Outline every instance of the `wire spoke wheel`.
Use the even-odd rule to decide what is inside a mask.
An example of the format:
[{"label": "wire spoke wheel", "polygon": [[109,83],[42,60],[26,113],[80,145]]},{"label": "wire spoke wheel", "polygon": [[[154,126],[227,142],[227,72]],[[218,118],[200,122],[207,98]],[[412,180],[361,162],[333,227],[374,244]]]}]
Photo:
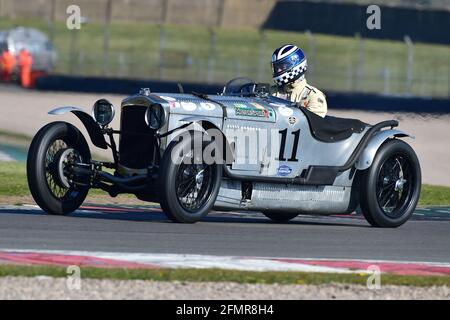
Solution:
[{"label": "wire spoke wheel", "polygon": [[408,144],[401,140],[395,139],[391,139],[384,143],[378,150],[371,167],[361,173],[360,188],[360,204],[362,212],[367,221],[373,226],[378,227],[397,227],[405,223],[413,214],[420,196],[421,184],[421,171],[419,161],[413,149]]},{"label": "wire spoke wheel", "polygon": [[412,192],[412,184],[411,184],[413,177],[411,164],[406,156],[398,153],[391,156],[382,164],[378,177],[377,192],[377,198],[379,206],[388,217],[393,218],[398,218],[404,213],[404,209],[408,204],[411,198]]},{"label": "wire spoke wheel", "polygon": [[193,133],[191,137],[172,142],[166,150],[163,158],[159,176],[161,189],[160,194],[160,205],[167,217],[174,222],[185,223],[194,223],[206,216],[213,207],[220,189],[222,174],[222,165],[214,161],[207,163],[203,157],[203,152],[212,142],[202,142],[202,147],[197,150],[193,147],[194,137]]},{"label": "wire spoke wheel", "polygon": [[76,185],[73,181],[73,174],[71,168],[75,163],[90,163],[91,155],[86,141],[79,130],[71,124],[63,122],[53,122],[40,129],[33,139],[29,149],[27,160],[27,179],[31,194],[38,205],[47,213],[60,215],[72,212],[80,206],[86,197],[89,190],[89,186],[82,186]]},{"label": "wire spoke wheel", "polygon": [[79,154],[76,150],[69,148],[67,143],[64,140],[58,139],[51,144],[47,150],[45,158],[45,173],[47,184],[53,196],[60,200],[64,200],[76,197],[78,192],[74,186],[62,182],[63,178],[66,182],[65,172],[72,162],[83,162]]},{"label": "wire spoke wheel", "polygon": [[187,211],[196,211],[206,204],[210,195],[213,184],[214,166],[209,166],[205,164],[189,164],[181,163],[178,169],[176,177],[176,194],[181,206]]},{"label": "wire spoke wheel", "polygon": [[53,142],[47,150],[45,158],[45,173],[47,184],[50,190],[55,198],[64,199],[67,195],[69,189],[61,185],[56,182],[56,176],[58,168],[55,157],[58,152],[63,149],[67,148],[67,144],[63,140],[59,139]]}]

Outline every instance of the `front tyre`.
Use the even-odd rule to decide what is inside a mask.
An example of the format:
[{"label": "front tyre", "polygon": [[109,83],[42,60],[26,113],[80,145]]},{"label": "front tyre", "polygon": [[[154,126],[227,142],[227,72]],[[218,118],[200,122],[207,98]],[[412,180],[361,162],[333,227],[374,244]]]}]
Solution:
[{"label": "front tyre", "polygon": [[203,142],[201,150],[196,150],[191,147],[192,139],[186,138],[178,142],[172,142],[165,151],[161,164],[160,179],[160,184],[162,188],[160,196],[160,203],[163,210],[167,217],[174,222],[185,223],[193,223],[202,219],[212,209],[218,194],[220,188],[222,173],[222,165],[215,162],[210,164],[205,164],[202,153],[208,144]]},{"label": "front tyre", "polygon": [[53,122],[40,129],[33,139],[28,152],[27,163],[27,178],[30,191],[36,203],[45,211],[50,214],[61,215],[67,214],[78,209],[85,199],[89,191],[89,187],[80,187],[72,185],[67,175],[67,167],[71,161],[78,162],[89,163],[91,159],[89,148],[87,143],[81,132],[77,128],[70,124],[65,122]]},{"label": "front tyre", "polygon": [[371,167],[362,173],[361,188],[361,207],[363,214],[368,222],[375,227],[397,227],[405,223],[412,215],[415,209],[420,195],[421,183],[421,171],[418,159],[414,151],[408,144],[401,140],[392,139],[382,145],[378,151]]}]

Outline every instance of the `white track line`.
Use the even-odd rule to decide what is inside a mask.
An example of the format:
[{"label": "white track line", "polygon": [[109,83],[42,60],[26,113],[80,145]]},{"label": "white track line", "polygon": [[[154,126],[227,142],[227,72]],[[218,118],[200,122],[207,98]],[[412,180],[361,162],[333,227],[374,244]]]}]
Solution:
[{"label": "white track line", "polygon": [[[125,253],[103,252],[76,251],[58,250],[32,250],[0,249],[1,252],[35,253],[80,256],[108,259],[142,264],[155,265],[168,268],[213,268],[256,271],[292,271],[315,272],[348,273],[366,273],[368,270],[356,270],[347,268],[310,265],[299,262],[295,262],[293,258],[244,257],[182,254],[163,254],[141,253]],[[303,258],[299,260],[311,260],[318,261],[322,260],[331,261],[354,261],[372,263],[420,264],[426,266],[443,267],[450,268],[450,263],[416,262],[408,262],[369,260],[343,259],[305,259]],[[287,261],[280,261],[281,259]]]}]

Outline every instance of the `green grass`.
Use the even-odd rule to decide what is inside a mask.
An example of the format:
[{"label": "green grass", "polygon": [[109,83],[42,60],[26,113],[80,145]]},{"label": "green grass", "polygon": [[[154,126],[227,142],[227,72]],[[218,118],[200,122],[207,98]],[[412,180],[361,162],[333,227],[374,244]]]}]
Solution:
[{"label": "green grass", "polygon": [[[0,162],[0,196],[29,196],[30,194],[27,182],[26,175],[26,164],[23,162]],[[107,193],[101,190],[96,189],[92,189],[89,194],[92,195],[106,195]]]},{"label": "green grass", "polygon": [[[273,49],[285,43],[295,43],[304,48],[309,59],[310,71],[308,76],[312,83],[326,90],[384,92],[384,74],[387,69],[390,74],[390,93],[401,93],[405,92],[405,84],[408,52],[405,43],[398,41],[363,39],[316,34],[313,41],[304,33],[278,31],[268,30],[263,35],[259,30],[247,29],[215,29],[215,47],[211,46],[211,36],[210,29],[196,26],[164,26],[165,46],[160,46],[160,28],[156,25],[134,22],[113,22],[111,26],[109,60],[108,66],[104,64],[103,41],[103,25],[99,23],[88,23],[77,31],[68,30],[63,22],[57,22],[54,31],[54,44],[58,51],[59,57],[55,72],[66,74],[97,75],[165,80],[225,83],[228,80],[237,76],[248,76],[259,81],[270,81],[270,59]],[[412,93],[418,95],[448,96],[450,81],[448,66],[450,62],[450,46],[416,43],[414,49],[414,78],[412,86]],[[0,29],[13,27],[19,25],[38,28],[48,34],[49,28],[47,21],[27,19],[1,19]],[[214,57],[213,61],[208,60],[210,56]]]},{"label": "green grass", "polygon": [[29,192],[26,177],[26,169],[24,163],[16,162],[0,162],[0,195],[5,196],[18,196],[29,195]]},{"label": "green grass", "polygon": [[421,196],[419,201],[419,205],[423,206],[430,205],[450,205],[450,187],[438,186],[426,185],[422,185]]},{"label": "green grass", "polygon": [[[24,196],[29,195],[28,184],[27,186],[25,164],[20,162],[0,162],[0,175],[1,179],[0,188],[0,196]],[[437,205],[442,206],[450,206],[450,187],[428,185],[424,184],[422,188],[421,196],[419,202],[419,206]],[[100,190],[91,190],[90,195],[105,195],[106,193]]]},{"label": "green grass", "polygon": [[[267,272],[243,271],[216,269],[109,269],[103,268],[81,267],[81,278],[100,279],[133,280],[175,281],[216,282],[235,282],[240,283],[277,284],[297,284],[304,285],[309,284],[316,285],[334,283],[357,284],[366,285],[368,274],[344,274],[322,273],[288,272]],[[20,276],[31,277],[40,276],[63,277],[67,277],[66,268],[53,266],[30,266],[0,265],[0,277],[11,276]],[[408,276],[402,275],[382,274],[381,282],[383,285],[424,286],[450,286],[450,277],[446,276]]]}]

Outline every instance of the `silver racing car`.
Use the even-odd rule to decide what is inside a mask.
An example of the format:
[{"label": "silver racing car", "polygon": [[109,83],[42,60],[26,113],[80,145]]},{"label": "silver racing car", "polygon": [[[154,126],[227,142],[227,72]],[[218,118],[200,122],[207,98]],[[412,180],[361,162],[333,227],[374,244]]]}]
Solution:
[{"label": "silver racing car", "polygon": [[287,221],[301,214],[350,214],[359,208],[368,222],[375,227],[399,227],[411,217],[418,201],[421,187],[421,170],[415,151],[402,139],[410,135],[396,129],[398,121],[390,120],[372,125],[353,119],[338,118],[329,116],[322,118],[295,104],[271,95],[269,86],[238,78],[229,82],[220,95],[173,93],[153,93],[148,89],[141,89],[140,93],[123,99],[120,110],[121,123],[119,131],[108,126],[115,114],[114,106],[105,99],[96,101],[90,114],[77,107],[68,106],[56,108],[48,113],[55,115],[71,112],[83,122],[93,146],[103,149],[111,148],[113,162],[92,160],[90,149],[85,137],[74,125],[61,121],[49,123],[38,131],[30,146],[27,163],[28,184],[33,198],[42,209],[51,214],[67,214],[79,208],[91,188],[101,188],[113,197],[123,193],[131,193],[141,200],[159,203],[167,217],[176,222],[192,223],[201,220],[210,210],[259,211],[274,221]]}]

